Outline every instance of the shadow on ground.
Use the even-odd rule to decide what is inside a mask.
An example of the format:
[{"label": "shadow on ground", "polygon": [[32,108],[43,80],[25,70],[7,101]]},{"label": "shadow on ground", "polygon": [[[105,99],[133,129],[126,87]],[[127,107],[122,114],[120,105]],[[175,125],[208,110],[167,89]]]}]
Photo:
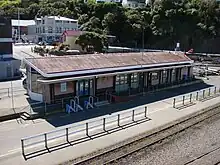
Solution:
[{"label": "shadow on ground", "polygon": [[195,92],[199,90],[201,90],[205,88],[211,87],[212,86],[204,83],[197,83],[199,84],[195,84],[183,87],[176,88],[152,93],[149,93],[144,96],[138,96],[136,97],[132,100],[128,102],[125,102],[108,105],[104,107],[96,108],[84,111],[81,111],[77,113],[65,114],[67,113],[59,113],[46,119],[49,123],[55,127],[58,127],[70,124],[88,119],[89,119],[117,112],[128,109],[147,104],[155,102],[161,100],[166,99],[180,95],[187,94],[185,93]]},{"label": "shadow on ground", "polygon": [[117,126],[107,130],[103,130],[97,133],[93,134],[89,134],[73,140],[66,139],[66,140],[58,144],[52,145],[48,145],[36,150],[37,149],[33,149],[32,151],[27,152],[23,152],[22,154],[25,160],[29,160],[30,159],[35,158],[42,155],[51,153],[65,148],[70,147],[74,145],[77,145],[84,142],[96,139],[100,137],[108,135],[128,128],[142,123],[150,121],[151,119],[147,117],[146,117],[139,120],[129,122],[129,123],[123,125]]}]

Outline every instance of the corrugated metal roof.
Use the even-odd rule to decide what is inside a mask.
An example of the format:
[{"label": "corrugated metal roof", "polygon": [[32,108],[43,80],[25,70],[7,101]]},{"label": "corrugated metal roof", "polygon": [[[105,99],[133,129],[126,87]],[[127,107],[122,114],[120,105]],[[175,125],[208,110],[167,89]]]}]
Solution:
[{"label": "corrugated metal roof", "polygon": [[[59,16],[44,16],[50,19],[53,19],[63,21],[69,21],[78,22],[78,20],[65,17]],[[36,20],[40,20],[45,17],[40,17],[42,18],[36,18]]]},{"label": "corrugated metal roof", "polygon": [[35,25],[35,21],[33,20],[12,20],[14,19],[11,20],[12,26],[24,26]]},{"label": "corrugated metal roof", "polygon": [[36,58],[32,58],[26,59],[30,64],[41,71],[46,74],[51,74],[69,72],[73,72],[89,70],[102,69],[107,69],[111,70],[111,68],[124,67],[144,65],[151,65],[165,63],[191,62],[193,61],[189,59],[189,58],[182,53],[178,52],[179,53],[163,52],[147,52],[143,53],[124,53],[102,54],[96,54],[82,55],[78,55],[58,57],[50,57]]}]

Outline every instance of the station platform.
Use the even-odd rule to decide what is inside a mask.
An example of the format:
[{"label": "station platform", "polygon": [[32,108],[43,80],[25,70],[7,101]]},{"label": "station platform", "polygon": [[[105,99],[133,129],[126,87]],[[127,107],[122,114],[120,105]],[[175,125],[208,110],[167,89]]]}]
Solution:
[{"label": "station platform", "polygon": [[[141,134],[146,133],[150,134],[160,129],[165,126],[171,125],[177,121],[192,115],[199,112],[203,109],[208,108],[212,106],[220,104],[220,98],[219,96],[203,102],[198,101],[198,103],[180,110],[173,108],[171,102],[166,103],[166,101],[160,101],[151,106],[147,116],[150,120],[148,120],[139,124],[134,125],[125,129],[122,129],[118,131],[95,138],[77,144],[71,145],[68,144],[56,150],[46,153],[32,157],[26,160],[23,157],[21,153],[21,149],[17,150],[13,153],[9,153],[4,155],[0,155],[0,164],[9,165],[13,164],[26,165],[32,165],[45,164],[46,161],[48,165],[60,164],[69,160],[72,160],[102,149],[108,147],[118,144],[122,144],[124,142],[128,139],[135,138]],[[20,138],[15,140],[20,141]],[[10,136],[9,134],[4,136]],[[168,106],[163,106],[166,104]]]}]

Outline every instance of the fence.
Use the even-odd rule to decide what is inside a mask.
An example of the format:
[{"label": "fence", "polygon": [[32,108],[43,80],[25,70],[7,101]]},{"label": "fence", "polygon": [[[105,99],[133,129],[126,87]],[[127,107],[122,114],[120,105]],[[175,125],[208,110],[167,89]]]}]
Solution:
[{"label": "fence", "polygon": [[183,95],[182,98],[176,99],[178,98],[174,98],[173,101],[173,108],[179,108],[192,105],[195,104],[196,101],[204,101],[215,97],[219,95],[220,95],[220,88],[214,87],[209,87],[211,88],[207,88],[196,92],[191,93],[187,95]]},{"label": "fence", "polygon": [[[83,124],[72,126],[57,130],[25,138],[21,139],[21,143],[22,153],[26,159],[26,155],[30,155],[32,153],[35,153],[42,150],[48,150],[53,147],[61,144],[75,142],[75,143],[79,142],[83,140],[87,140],[92,137],[100,134],[107,133],[110,131],[115,130],[123,126],[130,126],[135,123],[139,121],[144,121],[147,119],[151,120],[147,117],[147,107],[143,107],[136,109],[107,117],[89,122]],[[31,150],[31,153],[27,152]]]}]

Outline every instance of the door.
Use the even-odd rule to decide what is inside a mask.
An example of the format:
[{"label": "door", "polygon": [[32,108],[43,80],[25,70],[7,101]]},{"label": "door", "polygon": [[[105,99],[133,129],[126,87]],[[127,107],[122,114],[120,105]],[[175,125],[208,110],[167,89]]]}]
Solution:
[{"label": "door", "polygon": [[76,94],[79,96],[84,96],[93,95],[93,80],[91,79],[89,80],[80,80],[76,82]]}]

